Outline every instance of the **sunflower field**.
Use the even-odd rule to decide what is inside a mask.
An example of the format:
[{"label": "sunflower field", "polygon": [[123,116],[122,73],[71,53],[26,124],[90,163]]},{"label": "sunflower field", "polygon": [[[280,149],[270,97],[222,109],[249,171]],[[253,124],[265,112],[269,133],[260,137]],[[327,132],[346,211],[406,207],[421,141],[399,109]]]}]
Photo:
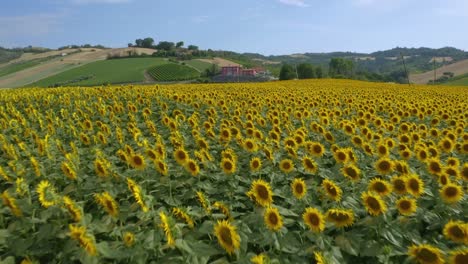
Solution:
[{"label": "sunflower field", "polygon": [[107,86],[91,88],[7,89],[0,91],[0,263],[359,263],[468,263],[468,110],[468,89],[460,87],[409,86],[342,80],[314,80],[264,83],[151,86]]}]

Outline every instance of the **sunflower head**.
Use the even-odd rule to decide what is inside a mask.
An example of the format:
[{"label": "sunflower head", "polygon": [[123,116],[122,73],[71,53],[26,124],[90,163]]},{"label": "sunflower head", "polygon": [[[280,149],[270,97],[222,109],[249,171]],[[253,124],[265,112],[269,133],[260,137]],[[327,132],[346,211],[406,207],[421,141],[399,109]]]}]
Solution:
[{"label": "sunflower head", "polygon": [[401,197],[403,198],[398,199],[396,203],[396,206],[400,214],[403,215],[407,216],[411,215],[416,211],[417,207],[417,203],[415,199],[406,197]]},{"label": "sunflower head", "polygon": [[316,173],[318,169],[318,165],[316,164],[314,160],[307,156],[304,156],[302,160],[303,167],[305,171],[309,173],[314,174]]},{"label": "sunflower head", "polygon": [[365,207],[369,214],[376,216],[384,213],[387,211],[387,207],[385,203],[379,195],[376,195],[371,192],[363,192],[361,196],[362,201]]},{"label": "sunflower head", "polygon": [[424,183],[418,175],[414,174],[411,174],[406,177],[406,190],[412,195],[416,197],[417,197],[421,196],[424,192]]},{"label": "sunflower head", "polygon": [[256,202],[261,206],[265,207],[270,205],[273,201],[273,196],[270,185],[266,182],[263,180],[259,179],[252,182],[251,188],[248,194],[254,197]]},{"label": "sunflower head", "polygon": [[439,160],[435,158],[430,158],[426,160],[427,167],[429,172],[435,175],[440,175],[442,172],[442,166]]},{"label": "sunflower head", "polygon": [[369,191],[371,191],[378,194],[382,196],[386,196],[390,194],[392,191],[392,185],[386,181],[379,178],[375,178],[371,180],[368,187]]},{"label": "sunflower head", "polygon": [[185,167],[188,172],[193,176],[197,176],[199,174],[200,170],[198,163],[194,160],[189,158],[186,162],[184,167]]},{"label": "sunflower head", "polygon": [[226,251],[230,255],[234,253],[240,246],[240,237],[236,230],[236,227],[226,220],[218,220],[217,224],[215,224],[214,228],[214,232],[221,247],[223,247]]},{"label": "sunflower head", "polygon": [[463,198],[464,195],[463,188],[459,185],[455,183],[447,183],[446,185],[442,187],[440,191],[440,195],[444,201],[445,202],[450,204],[455,203],[459,201]]},{"label": "sunflower head", "polygon": [[330,199],[334,201],[340,201],[341,199],[342,193],[342,189],[336,184],[333,181],[326,179],[322,182],[322,186],[325,192]]},{"label": "sunflower head", "polygon": [[321,232],[324,230],[325,226],[325,218],[323,214],[317,209],[316,208],[308,207],[305,211],[302,216],[304,223],[308,226],[311,231],[316,232]]},{"label": "sunflower head", "polygon": [[394,168],[394,162],[391,160],[387,158],[384,157],[375,162],[375,168],[380,174],[384,175],[388,174],[392,172]]},{"label": "sunflower head", "polygon": [[292,160],[290,159],[284,159],[280,162],[279,166],[281,171],[283,171],[285,173],[289,173],[293,171],[294,169],[294,164]]},{"label": "sunflower head", "polygon": [[221,167],[224,173],[227,174],[233,174],[236,170],[236,165],[232,159],[227,158],[223,158],[221,161]]},{"label": "sunflower head", "polygon": [[413,245],[409,247],[408,251],[408,255],[419,262],[420,263],[427,264],[431,263],[436,264],[440,264],[444,263],[443,255],[442,254],[441,250],[433,246],[426,244],[422,244],[420,245]]},{"label": "sunflower head", "polygon": [[352,164],[347,164],[349,165],[345,165],[341,170],[342,174],[347,178],[353,181],[356,181],[360,179],[361,172],[359,168],[356,165]]},{"label": "sunflower head", "polygon": [[295,178],[291,184],[291,187],[293,195],[298,199],[302,199],[306,194],[307,190],[307,187],[303,179]]},{"label": "sunflower head", "polygon": [[345,227],[350,226],[353,224],[354,220],[354,212],[350,209],[330,209],[327,211],[326,218],[327,220],[335,224],[336,227]]},{"label": "sunflower head", "polygon": [[456,243],[468,244],[468,223],[467,223],[460,221],[456,221],[450,220],[444,227],[443,232],[444,236],[448,239]]},{"label": "sunflower head", "polygon": [[450,258],[449,256],[450,263],[457,264],[463,264],[468,263],[468,249],[464,248],[465,249],[460,248],[462,249],[457,249],[450,252]]},{"label": "sunflower head", "polygon": [[283,225],[283,221],[281,216],[279,213],[278,209],[274,207],[267,207],[264,213],[264,221],[265,223],[269,230],[276,231],[280,230]]},{"label": "sunflower head", "polygon": [[133,168],[140,170],[144,169],[146,165],[145,162],[145,160],[143,156],[139,154],[133,154],[130,158],[130,163]]},{"label": "sunflower head", "polygon": [[407,192],[406,185],[406,177],[402,176],[394,176],[391,181],[392,187],[393,192],[397,194],[402,195],[406,193]]},{"label": "sunflower head", "polygon": [[133,233],[131,232],[125,232],[123,236],[123,241],[126,247],[132,247],[135,242],[135,237]]}]

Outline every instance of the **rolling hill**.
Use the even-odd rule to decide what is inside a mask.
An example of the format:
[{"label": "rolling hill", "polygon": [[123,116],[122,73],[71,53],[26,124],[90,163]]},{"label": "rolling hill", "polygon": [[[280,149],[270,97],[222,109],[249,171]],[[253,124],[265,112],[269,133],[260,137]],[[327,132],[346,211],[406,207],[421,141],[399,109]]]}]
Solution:
[{"label": "rolling hill", "polygon": [[[468,59],[466,59],[451,64],[445,65],[436,69],[436,78],[440,77],[444,72],[450,72],[454,73],[454,76],[458,76],[460,75],[467,74],[468,72]],[[421,84],[426,84],[431,80],[433,80],[434,76],[434,71],[428,71],[423,73],[417,74],[411,74],[410,76],[410,80],[412,83]]]}]

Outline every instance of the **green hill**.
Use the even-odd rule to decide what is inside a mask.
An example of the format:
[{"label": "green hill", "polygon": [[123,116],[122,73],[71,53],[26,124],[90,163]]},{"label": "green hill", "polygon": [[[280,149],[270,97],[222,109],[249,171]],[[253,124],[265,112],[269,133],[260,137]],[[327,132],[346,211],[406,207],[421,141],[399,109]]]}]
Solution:
[{"label": "green hill", "polygon": [[157,81],[178,81],[195,79],[201,76],[199,72],[191,67],[173,63],[169,63],[171,64],[166,64],[158,66],[153,67],[148,70],[148,73]]},{"label": "green hill", "polygon": [[125,59],[118,59],[99,61],[87,64],[83,66],[69,70],[47,78],[38,81],[27,86],[51,87],[49,86],[89,86],[100,85],[109,83],[113,84],[126,83],[141,82],[145,81],[145,70],[149,68],[170,63],[165,60],[160,58],[129,58]]}]

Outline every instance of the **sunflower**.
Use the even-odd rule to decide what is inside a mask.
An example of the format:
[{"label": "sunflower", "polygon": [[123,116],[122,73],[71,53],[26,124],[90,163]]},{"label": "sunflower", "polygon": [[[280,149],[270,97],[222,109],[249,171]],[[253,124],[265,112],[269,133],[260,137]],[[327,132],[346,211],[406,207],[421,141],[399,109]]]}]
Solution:
[{"label": "sunflower", "polygon": [[427,148],[420,148],[416,150],[416,155],[417,159],[423,162],[429,158],[429,155],[426,149]]},{"label": "sunflower", "polygon": [[217,224],[214,227],[214,232],[218,240],[218,243],[226,250],[229,255],[233,254],[240,246],[240,237],[236,230],[236,227],[229,222],[225,220],[218,220]]},{"label": "sunflower", "polygon": [[68,196],[64,196],[63,198],[63,202],[65,207],[75,222],[80,222],[82,217],[82,214],[80,209],[73,200],[69,197]]},{"label": "sunflower", "polygon": [[116,153],[119,158],[122,162],[124,162],[128,164],[129,163],[129,159],[130,159],[128,155],[125,150],[119,149]]},{"label": "sunflower", "polygon": [[187,171],[193,176],[197,176],[200,171],[200,170],[199,166],[195,160],[188,158],[184,166]]},{"label": "sunflower", "polygon": [[304,181],[304,180],[297,178],[296,179],[295,178],[291,184],[291,187],[293,194],[297,199],[301,199],[306,195],[307,191],[307,187]]},{"label": "sunflower", "polygon": [[432,174],[436,175],[440,175],[442,171],[442,166],[439,160],[435,158],[430,158],[426,160],[427,167],[429,172]]},{"label": "sunflower", "polygon": [[377,153],[380,157],[384,157],[389,155],[389,150],[386,144],[384,142],[382,143],[377,146]]},{"label": "sunflower", "polygon": [[440,264],[444,263],[443,255],[442,254],[441,250],[437,248],[427,244],[422,244],[420,245],[413,245],[409,247],[408,251],[408,255],[422,264]]},{"label": "sunflower", "polygon": [[362,146],[363,142],[363,139],[359,136],[353,136],[351,140],[354,145],[359,147]]},{"label": "sunflower", "polygon": [[447,138],[442,139],[438,144],[440,149],[447,153],[453,152],[452,151],[455,145],[453,141],[449,138],[445,137]]},{"label": "sunflower", "polygon": [[284,172],[285,173],[289,173],[293,171],[294,169],[294,164],[292,160],[290,159],[284,159],[282,160],[281,161],[279,165],[280,169],[280,170]]},{"label": "sunflower", "polygon": [[204,192],[198,191],[196,192],[197,198],[197,199],[204,209],[206,213],[210,214],[211,212],[210,204],[203,193]]},{"label": "sunflower", "polygon": [[449,260],[450,264],[464,264],[468,263],[468,249],[464,248],[465,249],[458,249],[450,251],[450,253]]},{"label": "sunflower", "polygon": [[79,245],[86,251],[88,255],[93,256],[97,255],[97,251],[93,236],[86,234],[86,228],[82,226],[69,225],[69,229],[70,231],[69,236],[73,239],[77,241],[78,241]]},{"label": "sunflower", "polygon": [[160,159],[158,159],[154,161],[154,165],[156,170],[161,174],[165,176],[166,176],[168,172],[168,168],[166,163],[162,160]]},{"label": "sunflower", "polygon": [[375,168],[380,174],[384,175],[388,174],[392,172],[394,168],[394,162],[391,160],[387,158],[383,157],[374,163]]},{"label": "sunflower", "polygon": [[346,163],[348,160],[349,159],[347,151],[344,149],[336,149],[338,150],[334,151],[333,155],[337,163]]},{"label": "sunflower", "polygon": [[[103,178],[107,177],[109,174],[109,173],[108,169],[110,165],[108,161],[102,158],[97,158],[94,162],[94,166],[96,174],[100,177]],[[70,169],[71,171],[71,168]]]},{"label": "sunflower", "polygon": [[103,192],[105,193],[95,194],[95,196],[96,202],[103,207],[106,212],[113,217],[116,217],[119,213],[117,202],[114,199],[108,192]]},{"label": "sunflower", "polygon": [[348,178],[353,181],[356,181],[360,179],[361,172],[359,168],[356,165],[352,164],[346,164],[341,170],[342,174],[347,178]]},{"label": "sunflower", "polygon": [[42,180],[37,187],[38,198],[40,202],[43,207],[47,208],[56,204],[55,193],[55,188],[51,185],[49,181],[45,180]]},{"label": "sunflower", "polygon": [[283,223],[281,215],[279,213],[277,208],[273,207],[267,207],[264,213],[264,221],[266,225],[268,228],[269,229],[273,231],[278,231],[283,225]]},{"label": "sunflower", "polygon": [[245,140],[243,146],[245,150],[252,153],[258,151],[258,144],[253,139],[249,138]]},{"label": "sunflower", "polygon": [[139,170],[143,170],[145,167],[146,166],[144,157],[142,155],[138,154],[133,154],[130,158],[130,165],[134,168]]},{"label": "sunflower", "polygon": [[451,176],[455,178],[459,178],[460,174],[460,173],[457,167],[448,166],[444,166],[443,169],[443,173],[448,176]]},{"label": "sunflower", "polygon": [[173,208],[172,211],[173,214],[178,218],[182,220],[187,224],[189,228],[193,229],[194,227],[194,222],[193,220],[186,212],[179,208]]},{"label": "sunflower", "polygon": [[252,256],[250,259],[251,263],[254,264],[264,264],[266,260],[267,259],[266,254],[262,253],[262,254]]},{"label": "sunflower", "polygon": [[451,203],[455,203],[459,201],[463,198],[464,194],[462,187],[454,183],[448,183],[440,189],[440,195],[444,201],[445,202],[451,204]]},{"label": "sunflower", "polygon": [[386,181],[379,178],[375,178],[370,181],[368,186],[368,190],[376,193],[383,197],[389,195],[392,191],[392,185]]},{"label": "sunflower", "polygon": [[250,192],[249,190],[248,195],[252,195],[255,199],[255,200],[260,206],[265,207],[269,206],[273,201],[272,193],[270,185],[262,179],[259,179],[252,182]]},{"label": "sunflower", "polygon": [[313,253],[314,255],[312,262],[312,263],[317,264],[325,264],[324,258],[322,254],[319,252],[316,251]]},{"label": "sunflower", "polygon": [[236,170],[236,165],[234,161],[228,158],[223,158],[221,161],[221,167],[223,170],[225,174],[231,174],[235,172]]},{"label": "sunflower", "polygon": [[315,174],[317,172],[318,166],[315,162],[314,160],[307,156],[304,156],[302,160],[303,167],[305,171],[311,173],[311,174]]},{"label": "sunflower", "polygon": [[7,190],[5,190],[1,195],[3,202],[4,205],[10,208],[10,209],[14,216],[20,217],[23,215],[21,210],[18,206],[16,202],[16,199],[10,196]]},{"label": "sunflower", "polygon": [[460,174],[463,180],[468,181],[468,163],[464,163],[464,165],[462,167],[461,172]]},{"label": "sunflower", "polygon": [[163,230],[167,241],[167,245],[174,248],[175,242],[173,234],[171,227],[170,219],[162,210],[159,214],[161,223],[160,222],[160,226]]},{"label": "sunflower", "polygon": [[417,207],[417,202],[416,200],[412,198],[402,197],[396,201],[396,206],[400,214],[403,215],[408,216],[412,214],[416,211]]},{"label": "sunflower", "polygon": [[397,194],[402,195],[406,193],[407,191],[406,185],[407,185],[406,181],[407,181],[406,177],[402,176],[394,176],[391,181],[392,187],[393,192],[394,192]]},{"label": "sunflower", "polygon": [[450,220],[444,227],[443,232],[444,236],[448,239],[452,241],[457,243],[468,244],[468,223],[465,223],[461,221],[456,221]]},{"label": "sunflower", "polygon": [[448,174],[442,174],[438,177],[438,181],[440,185],[444,186],[451,182]]},{"label": "sunflower", "polygon": [[406,177],[406,188],[409,193],[414,196],[417,197],[421,196],[424,192],[424,183],[418,175],[414,174],[411,174]]},{"label": "sunflower", "polygon": [[316,232],[321,232],[324,230],[325,226],[325,218],[323,214],[317,209],[315,208],[309,207],[305,209],[305,211],[302,216],[304,223],[308,226],[311,231]]},{"label": "sunflower", "polygon": [[61,168],[62,172],[70,179],[73,180],[77,179],[77,175],[75,171],[72,167],[68,162],[64,161],[63,163],[62,161]]},{"label": "sunflower", "polygon": [[381,197],[370,192],[363,192],[361,196],[361,198],[365,207],[369,214],[376,216],[384,213],[387,211],[387,207],[385,203],[381,198]]},{"label": "sunflower", "polygon": [[39,164],[37,160],[33,157],[30,158],[30,159],[32,167],[33,167],[34,172],[37,177],[40,177],[41,176],[41,172]]},{"label": "sunflower", "polygon": [[127,183],[128,187],[136,201],[140,206],[143,211],[144,212],[148,212],[149,208],[145,205],[141,192],[141,187],[134,181],[130,178],[127,178]]},{"label": "sunflower", "polygon": [[327,220],[334,223],[336,227],[345,227],[350,226],[353,224],[354,220],[354,213],[352,209],[329,209],[326,214],[326,216]]},{"label": "sunflower", "polygon": [[249,165],[250,165],[250,169],[252,172],[256,172],[260,170],[262,166],[262,162],[260,158],[259,157],[255,157],[251,159]]},{"label": "sunflower", "polygon": [[313,156],[318,157],[324,156],[323,155],[325,151],[325,149],[324,147],[321,143],[317,142],[312,142],[308,148],[309,153]]},{"label": "sunflower", "polygon": [[126,247],[131,247],[135,242],[135,237],[133,233],[131,232],[125,232],[123,236],[123,241]]},{"label": "sunflower", "polygon": [[336,201],[340,201],[341,199],[342,192],[341,188],[332,181],[327,179],[325,179],[322,183],[322,187],[325,191],[328,197],[332,200]]},{"label": "sunflower", "polygon": [[232,220],[232,216],[229,209],[224,203],[217,201],[213,204],[213,207],[217,209],[222,212],[225,216],[227,220],[231,221]]},{"label": "sunflower", "polygon": [[285,147],[289,147],[295,149],[299,148],[298,147],[298,145],[296,141],[293,137],[289,137],[285,138],[283,142],[284,146]]},{"label": "sunflower", "polygon": [[187,159],[188,159],[188,155],[186,151],[184,149],[180,148],[179,148],[174,151],[174,157],[177,163],[181,165],[184,165]]}]

